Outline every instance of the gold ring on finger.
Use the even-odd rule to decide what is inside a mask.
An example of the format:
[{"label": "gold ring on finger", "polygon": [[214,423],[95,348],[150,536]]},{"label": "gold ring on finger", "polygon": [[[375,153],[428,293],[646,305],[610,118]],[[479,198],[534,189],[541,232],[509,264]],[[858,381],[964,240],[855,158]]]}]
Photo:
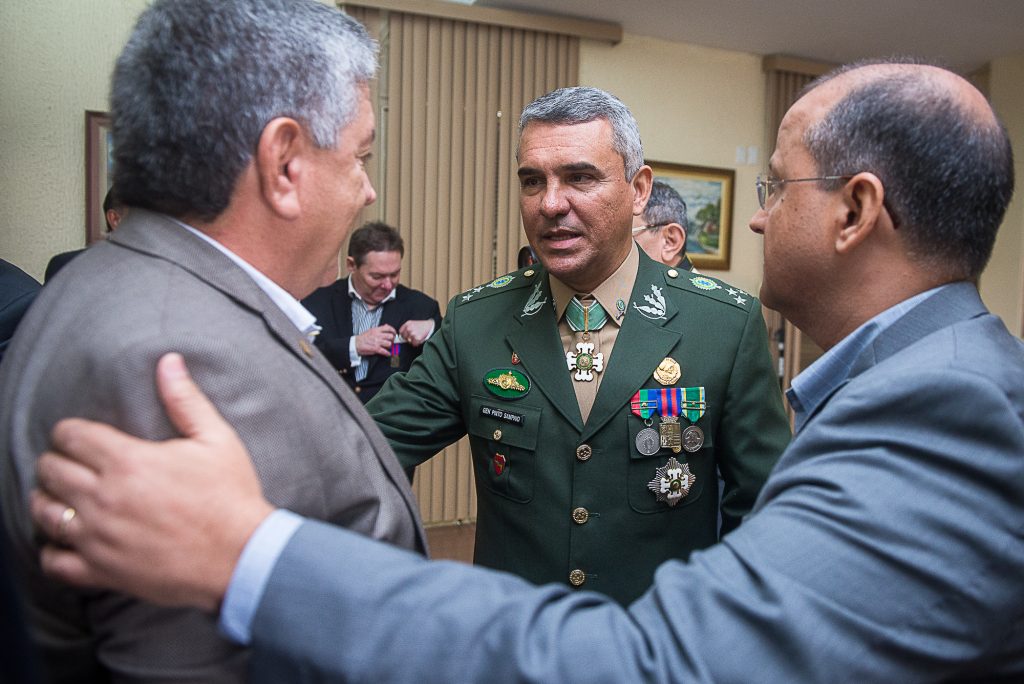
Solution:
[{"label": "gold ring on finger", "polygon": [[67,533],[68,527],[72,520],[76,517],[77,513],[76,508],[69,506],[62,511],[58,528],[57,541],[63,544],[67,542]]}]

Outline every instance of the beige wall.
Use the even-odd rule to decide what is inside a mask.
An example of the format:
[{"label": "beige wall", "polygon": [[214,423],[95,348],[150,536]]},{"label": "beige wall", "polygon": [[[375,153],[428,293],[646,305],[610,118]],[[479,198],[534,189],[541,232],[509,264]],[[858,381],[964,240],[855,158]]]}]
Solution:
[{"label": "beige wall", "polygon": [[[583,41],[581,45],[580,83],[608,90],[624,100],[638,120],[646,158],[656,161],[734,169],[736,173],[733,219],[733,236],[730,271],[707,271],[755,294],[760,285],[762,253],[761,238],[750,231],[746,223],[757,208],[754,180],[764,164],[765,89],[760,56],[626,35],[621,43],[614,46],[594,41]],[[736,165],[736,148],[758,147],[757,163]]]},{"label": "beige wall", "polygon": [[13,262],[40,280],[49,257],[59,252],[85,245],[84,121],[86,109],[106,110],[110,72],[137,16],[146,3],[142,0],[91,0],[85,3],[68,0],[11,1],[0,3],[0,92],[0,183],[4,224],[0,232],[0,257]]},{"label": "beige wall", "polygon": [[1016,54],[996,59],[991,63],[989,83],[991,102],[1008,130],[1015,152],[1016,192],[998,236],[993,256],[981,280],[982,297],[993,312],[1002,317],[1011,331],[1020,337],[1024,332],[1024,91],[1020,88],[1024,80],[1024,51]]},{"label": "beige wall", "polygon": [[0,3],[0,207],[3,223],[0,227],[0,257],[13,262],[41,281],[47,261],[53,254],[85,246],[85,110],[108,110],[109,80],[116,58],[148,0],[5,0]]}]

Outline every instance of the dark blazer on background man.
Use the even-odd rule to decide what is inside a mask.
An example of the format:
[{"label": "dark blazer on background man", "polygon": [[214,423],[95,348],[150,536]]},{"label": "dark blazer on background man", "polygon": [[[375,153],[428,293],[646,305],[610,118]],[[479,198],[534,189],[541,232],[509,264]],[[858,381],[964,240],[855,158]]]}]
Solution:
[{"label": "dark blazer on background man", "polygon": [[52,257],[49,261],[45,270],[44,277],[44,283],[50,281],[57,273],[74,259],[85,251],[85,248],[60,253]]},{"label": "dark blazer on background man", "polygon": [[37,281],[15,265],[0,259],[0,360],[2,360],[8,345],[15,332],[19,323],[33,301],[41,286]]},{"label": "dark blazer on background man", "polygon": [[[355,381],[355,368],[351,366],[349,347],[353,332],[353,324],[351,312],[351,299],[348,289],[348,278],[341,278],[331,285],[318,289],[301,302],[317,319],[317,323],[324,328],[316,338],[316,344],[345,381],[357,394],[364,404],[378,392],[385,381],[394,373],[408,371],[413,361],[421,355],[423,347],[405,343],[401,344],[398,367],[392,365],[389,357],[374,354],[368,358],[368,370],[366,378],[360,382]],[[395,298],[382,304],[380,325],[389,324],[397,331],[407,320],[434,320],[435,331],[440,327],[441,319],[438,302],[424,293],[399,284],[396,288]]]},{"label": "dark blazer on background man", "polygon": [[156,360],[169,351],[181,352],[198,383],[235,427],[249,449],[266,494],[275,504],[422,552],[426,549],[418,511],[405,477],[388,446],[358,400],[292,322],[238,265],[209,243],[164,216],[137,209],[109,238],[75,259],[40,294],[10,348],[10,361],[0,371],[0,494],[14,555],[30,582],[29,608],[46,667],[55,681],[92,681],[104,671],[116,672],[115,680],[242,681],[246,678],[246,653],[218,635],[215,617],[199,611],[161,608],[112,592],[76,591],[42,577],[27,504],[37,456],[48,446],[50,429],[60,418],[75,416],[104,421],[143,438],[166,439],[175,435],[154,389]]}]

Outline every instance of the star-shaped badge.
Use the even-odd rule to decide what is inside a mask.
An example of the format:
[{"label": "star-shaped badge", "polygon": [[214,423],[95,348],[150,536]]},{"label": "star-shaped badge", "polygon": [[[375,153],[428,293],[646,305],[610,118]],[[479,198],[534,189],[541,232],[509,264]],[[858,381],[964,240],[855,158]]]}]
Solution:
[{"label": "star-shaped badge", "polygon": [[696,476],[690,472],[688,464],[681,464],[672,456],[665,465],[656,469],[656,476],[648,483],[648,487],[655,495],[657,500],[667,502],[669,506],[674,506],[680,501],[687,496],[692,486],[696,480]]}]

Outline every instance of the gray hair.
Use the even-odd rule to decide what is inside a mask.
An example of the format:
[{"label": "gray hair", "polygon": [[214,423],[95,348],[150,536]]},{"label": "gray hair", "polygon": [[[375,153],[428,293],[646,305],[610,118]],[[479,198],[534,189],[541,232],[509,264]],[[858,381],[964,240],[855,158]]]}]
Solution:
[{"label": "gray hair", "polygon": [[569,87],[555,90],[538,98],[524,108],[519,121],[519,136],[530,122],[537,122],[570,125],[586,123],[598,119],[607,120],[612,128],[613,148],[623,157],[626,180],[631,180],[644,163],[642,144],[636,120],[624,103],[613,95],[597,88],[587,87]]},{"label": "gray hair", "polygon": [[684,200],[675,189],[663,181],[655,180],[652,185],[651,193],[643,214],[644,221],[649,225],[663,226],[672,223],[678,223],[685,232],[689,230],[687,207]]},{"label": "gray hair", "polygon": [[307,129],[317,148],[336,148],[338,131],[354,119],[359,101],[359,86],[373,78],[377,65],[377,46],[363,26],[340,11],[313,0],[156,0],[140,17],[116,64],[111,89],[114,182],[124,202],[181,217],[190,215],[211,221],[228,206],[238,177],[251,160],[264,127],[275,117],[292,117]]},{"label": "gray hair", "polygon": [[[1014,174],[1012,151],[1007,133],[993,113],[992,121],[984,121],[967,110],[949,89],[922,75],[919,70],[892,71],[855,87],[820,120],[806,131],[803,140],[817,166],[818,175],[846,175],[869,171],[880,178],[885,190],[885,204],[909,248],[938,267],[953,270],[953,276],[976,280],[991,255],[997,232],[1013,192]],[[812,87],[859,67],[871,64],[903,64],[907,62],[889,60],[848,66],[815,82]]]}]

